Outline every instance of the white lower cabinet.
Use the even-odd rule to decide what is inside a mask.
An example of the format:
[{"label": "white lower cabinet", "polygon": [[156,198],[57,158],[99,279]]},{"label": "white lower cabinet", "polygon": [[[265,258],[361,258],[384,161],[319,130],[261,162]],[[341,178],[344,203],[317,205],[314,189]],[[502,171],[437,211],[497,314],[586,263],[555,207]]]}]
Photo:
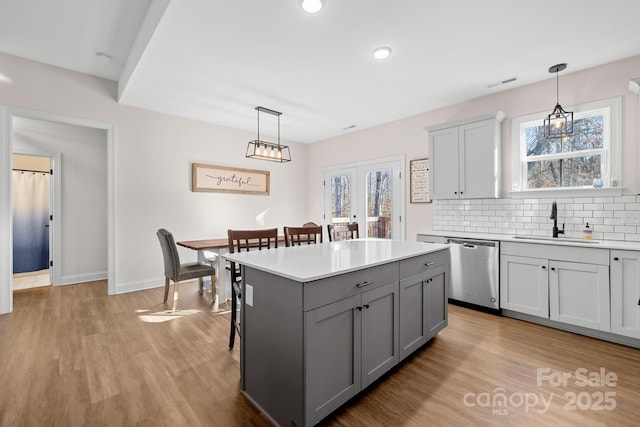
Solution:
[{"label": "white lower cabinet", "polygon": [[540,317],[549,318],[549,293],[547,265],[549,260],[537,258],[508,255],[501,255],[500,277],[501,284],[500,293],[500,303],[502,308]]},{"label": "white lower cabinet", "polygon": [[501,308],[568,324],[607,332],[611,332],[611,320],[609,292],[609,250],[524,243],[503,243],[500,268],[501,280]]},{"label": "white lower cabinet", "polygon": [[633,338],[640,338],[640,252],[623,250],[611,250],[611,332]]},{"label": "white lower cabinet", "polygon": [[557,321],[578,326],[610,332],[609,274],[609,266],[580,263],[557,261],[549,261],[549,316],[551,320]]}]

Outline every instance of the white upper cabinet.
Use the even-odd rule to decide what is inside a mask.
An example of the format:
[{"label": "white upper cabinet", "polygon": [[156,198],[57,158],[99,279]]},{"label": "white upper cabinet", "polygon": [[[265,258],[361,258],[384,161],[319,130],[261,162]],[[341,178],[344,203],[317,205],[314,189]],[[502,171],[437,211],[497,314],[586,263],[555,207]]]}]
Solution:
[{"label": "white upper cabinet", "polygon": [[432,199],[450,199],[499,198],[500,168],[500,124],[504,117],[504,113],[500,112],[495,114],[487,115],[463,121],[454,122],[428,127],[430,164],[429,179],[429,189]]}]

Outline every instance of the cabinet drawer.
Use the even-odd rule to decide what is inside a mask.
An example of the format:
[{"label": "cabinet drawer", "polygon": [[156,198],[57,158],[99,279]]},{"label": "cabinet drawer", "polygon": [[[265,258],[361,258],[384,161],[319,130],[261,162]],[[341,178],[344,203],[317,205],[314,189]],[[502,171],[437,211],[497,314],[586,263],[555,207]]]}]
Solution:
[{"label": "cabinet drawer", "polygon": [[399,275],[397,262],[374,267],[306,283],[304,285],[304,292],[303,296],[304,304],[304,312],[313,309],[387,284],[397,282]]},{"label": "cabinet drawer", "polygon": [[609,265],[609,249],[594,247],[584,247],[568,246],[549,244],[501,242],[501,254],[526,257],[541,258],[552,260],[571,262],[578,262],[590,264]]},{"label": "cabinet drawer", "polygon": [[401,280],[414,275],[422,273],[430,269],[434,269],[440,266],[445,265],[449,262],[450,257],[448,249],[416,257],[403,260],[400,261],[400,278]]}]

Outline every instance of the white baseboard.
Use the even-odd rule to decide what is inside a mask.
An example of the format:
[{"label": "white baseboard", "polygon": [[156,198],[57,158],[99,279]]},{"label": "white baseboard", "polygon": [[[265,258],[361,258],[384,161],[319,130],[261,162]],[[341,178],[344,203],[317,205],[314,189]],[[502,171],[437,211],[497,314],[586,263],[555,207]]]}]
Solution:
[{"label": "white baseboard", "polygon": [[61,286],[101,280],[107,280],[107,271],[91,273],[76,275],[66,276],[62,276],[59,283],[55,283],[54,286]]},{"label": "white baseboard", "polygon": [[162,277],[161,278],[123,283],[116,284],[116,294],[120,294],[144,290],[160,287],[164,287],[165,279],[166,278]]}]

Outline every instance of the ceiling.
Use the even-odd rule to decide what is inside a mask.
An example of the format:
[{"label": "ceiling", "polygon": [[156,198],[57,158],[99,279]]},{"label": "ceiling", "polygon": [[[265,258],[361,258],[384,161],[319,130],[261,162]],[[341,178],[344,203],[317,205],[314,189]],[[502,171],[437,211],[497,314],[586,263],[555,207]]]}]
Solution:
[{"label": "ceiling", "polygon": [[[119,103],[256,132],[256,105],[281,111],[281,139],[310,143],[430,111],[434,109],[554,77],[547,68],[564,61],[569,65],[561,75],[640,54],[640,32],[637,27],[640,0],[543,0],[529,1],[497,0],[327,0],[322,12],[312,15],[302,11],[297,0],[108,0],[0,0],[0,51],[119,82]],[[277,126],[274,116],[260,114],[260,134],[275,135]],[[373,59],[370,52],[378,45],[389,45],[394,52],[386,61]],[[96,51],[110,55],[110,62],[96,55]],[[514,77],[518,80],[505,84],[498,83]],[[550,93],[550,106],[555,100],[555,93]]]}]

